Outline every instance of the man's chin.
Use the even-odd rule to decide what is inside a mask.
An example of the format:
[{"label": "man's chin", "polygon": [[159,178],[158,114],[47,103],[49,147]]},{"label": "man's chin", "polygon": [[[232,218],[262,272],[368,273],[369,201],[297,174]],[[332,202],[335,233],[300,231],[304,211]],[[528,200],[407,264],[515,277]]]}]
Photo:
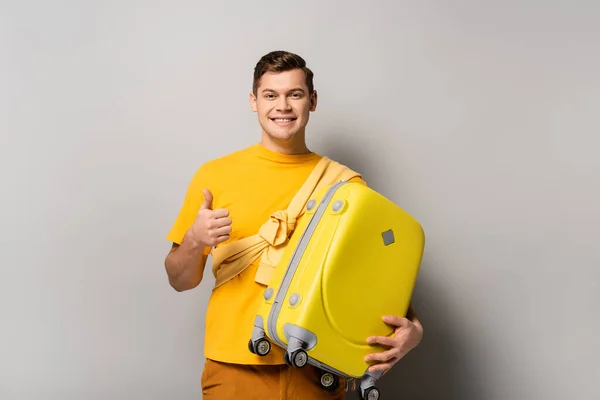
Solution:
[{"label": "man's chin", "polygon": [[291,131],[287,130],[283,131],[264,130],[264,133],[272,140],[280,142],[288,142],[293,141],[296,136],[297,136],[297,132],[295,131]]},{"label": "man's chin", "polygon": [[290,144],[294,142],[294,138],[293,136],[289,136],[273,135],[267,134],[269,140],[274,143],[285,144]]}]

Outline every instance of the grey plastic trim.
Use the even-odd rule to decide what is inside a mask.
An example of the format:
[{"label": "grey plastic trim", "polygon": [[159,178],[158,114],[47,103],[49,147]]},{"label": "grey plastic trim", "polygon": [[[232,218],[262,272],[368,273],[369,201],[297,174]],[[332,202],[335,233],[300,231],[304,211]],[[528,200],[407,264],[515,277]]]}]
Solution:
[{"label": "grey plastic trim", "polygon": [[[317,336],[312,332],[293,324],[284,324],[284,333],[289,343],[293,337],[301,341],[307,346],[302,349],[307,351],[315,347],[317,343]],[[288,346],[288,350],[290,351],[296,350],[296,346]]]},{"label": "grey plastic trim", "polygon": [[392,229],[382,232],[382,236],[384,243],[385,246],[391,245],[391,244],[395,243],[395,237]]},{"label": "grey plastic trim", "polygon": [[289,304],[292,306],[296,306],[300,300],[300,295],[297,293],[293,293],[289,298]]},{"label": "grey plastic trim", "polygon": [[265,337],[264,324],[262,316],[256,315],[254,323],[254,328],[252,334],[252,341],[256,341],[264,337]]},{"label": "grey plastic trim", "polygon": [[343,205],[344,205],[343,201],[339,200],[335,202],[334,202],[332,206],[332,210],[335,212],[337,212],[342,209]]},{"label": "grey plastic trim", "polygon": [[272,288],[267,288],[269,289],[265,290],[264,295],[265,300],[270,300],[274,293],[274,289]]}]

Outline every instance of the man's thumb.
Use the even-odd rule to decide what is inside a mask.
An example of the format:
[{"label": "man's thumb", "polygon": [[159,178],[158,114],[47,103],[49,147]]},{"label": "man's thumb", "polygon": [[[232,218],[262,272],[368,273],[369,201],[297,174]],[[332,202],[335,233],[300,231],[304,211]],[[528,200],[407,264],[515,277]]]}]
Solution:
[{"label": "man's thumb", "polygon": [[204,200],[204,201],[201,207],[201,209],[212,209],[212,205],[213,199],[212,193],[207,189],[203,189],[202,194],[203,192]]}]

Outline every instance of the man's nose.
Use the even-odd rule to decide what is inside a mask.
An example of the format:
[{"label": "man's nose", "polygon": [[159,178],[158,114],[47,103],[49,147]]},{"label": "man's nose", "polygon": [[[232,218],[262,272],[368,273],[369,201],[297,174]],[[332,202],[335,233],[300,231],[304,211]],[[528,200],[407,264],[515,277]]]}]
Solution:
[{"label": "man's nose", "polygon": [[291,108],[289,103],[288,100],[287,96],[281,96],[279,99],[277,106],[278,110],[288,110]]}]

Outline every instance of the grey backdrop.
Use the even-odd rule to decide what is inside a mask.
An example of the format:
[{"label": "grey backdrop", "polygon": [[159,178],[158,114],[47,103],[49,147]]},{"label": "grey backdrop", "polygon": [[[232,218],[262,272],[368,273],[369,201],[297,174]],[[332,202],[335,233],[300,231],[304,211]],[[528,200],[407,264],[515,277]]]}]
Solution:
[{"label": "grey backdrop", "polygon": [[425,327],[425,341],[382,381],[383,399],[591,400],[600,398],[600,311],[599,203],[600,3],[593,1],[321,1],[288,2],[115,1],[0,1],[0,100],[1,164],[0,398],[4,400],[62,399],[200,399],[204,313],[212,282],[210,273],[198,289],[180,295],[168,287],[162,261],[170,245],[163,239],[177,213],[190,177],[201,162],[257,142],[261,132],[248,104],[252,68],[261,55],[275,48],[301,53],[315,71],[320,104],[309,125],[309,147],[361,170],[371,185],[407,209],[424,224],[428,242],[414,301]]}]

